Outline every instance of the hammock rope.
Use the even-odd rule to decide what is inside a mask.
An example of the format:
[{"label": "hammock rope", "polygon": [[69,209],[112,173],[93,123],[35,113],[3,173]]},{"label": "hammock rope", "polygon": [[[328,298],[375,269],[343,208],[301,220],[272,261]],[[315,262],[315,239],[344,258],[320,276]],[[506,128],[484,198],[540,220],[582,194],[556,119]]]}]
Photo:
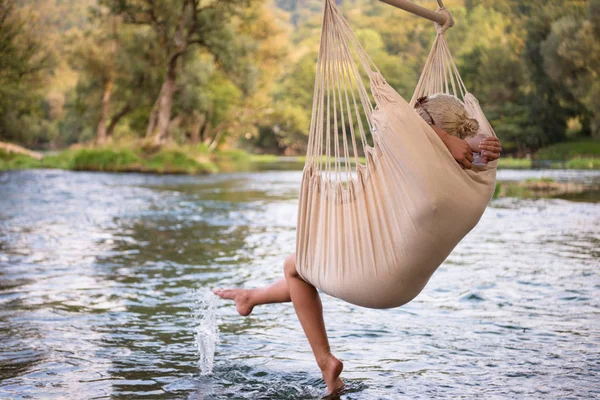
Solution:
[{"label": "hammock rope", "polygon": [[447,13],[444,26],[436,25],[437,34],[410,104],[391,88],[354,34],[333,0],[325,0],[319,51],[317,62],[307,154],[300,190],[296,246],[297,271],[304,279],[328,294],[365,307],[382,308],[396,307],[409,301],[419,293],[429,278],[465,235],[476,225],[493,193],[495,186],[495,163],[469,170],[462,170],[432,129],[414,110],[412,106],[418,97],[439,93],[452,93],[463,101],[467,110],[480,124],[482,135],[494,136],[494,132],[474,97],[467,90],[450,53],[445,32],[454,23],[448,11],[441,7],[438,12]]},{"label": "hammock rope", "polygon": [[[363,82],[358,68],[352,56],[354,51],[361,65],[369,78],[379,71],[350,29],[337,8],[331,1],[326,0],[317,66],[307,156],[307,165],[314,166],[316,171],[324,170],[326,178],[331,180],[332,174],[331,168],[335,167],[336,179],[341,180],[340,172],[343,168],[347,180],[351,179],[352,161],[358,166],[361,153],[356,141],[356,131],[358,130],[361,148],[369,148],[367,134],[374,128],[371,121],[373,106]],[[362,106],[363,114],[360,113],[358,102]],[[339,132],[341,127],[340,135],[332,134]]]},{"label": "hammock rope", "polygon": [[[443,7],[439,7],[436,11],[447,15],[446,23],[443,26],[435,23],[437,34],[423,70],[409,104],[414,107],[417,99],[424,96],[429,96],[438,93],[450,94],[462,100],[469,114],[479,122],[482,135],[497,137],[489,122],[483,113],[476,98],[468,91],[461,77],[455,62],[451,54],[446,35],[446,31],[454,25],[454,20],[448,10]],[[493,166],[498,165],[495,161]]]},{"label": "hammock rope", "polygon": [[445,34],[447,30],[454,22],[449,12],[444,8],[438,8],[437,12],[446,13],[448,17],[447,22],[442,26],[436,23],[437,34],[423,70],[410,103],[413,107],[419,97],[432,95],[438,93],[442,93],[451,94],[459,98],[463,99],[468,92],[452,57]]}]

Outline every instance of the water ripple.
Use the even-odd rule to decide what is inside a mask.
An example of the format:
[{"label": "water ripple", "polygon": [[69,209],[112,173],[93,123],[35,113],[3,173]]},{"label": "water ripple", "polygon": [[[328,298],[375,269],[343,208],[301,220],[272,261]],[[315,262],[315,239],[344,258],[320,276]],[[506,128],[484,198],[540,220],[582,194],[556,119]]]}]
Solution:
[{"label": "water ripple", "polygon": [[[256,308],[251,316],[242,319],[229,302],[210,303],[209,289],[218,286],[261,286],[282,276],[282,259],[294,250],[297,197],[300,171],[227,174],[203,177],[88,173],[57,171],[16,171],[0,175],[0,398],[229,399],[320,399],[325,389],[291,304],[277,304]],[[559,200],[529,200],[509,198],[493,201],[476,228],[464,239],[432,278],[425,290],[413,302],[394,310],[366,310],[323,295],[325,318],[333,351],[344,360],[347,386],[342,399],[520,398],[595,398],[600,396],[600,298],[600,204]],[[520,180],[531,177],[551,177],[556,180],[598,183],[600,176],[597,171],[499,171],[500,180]]]}]

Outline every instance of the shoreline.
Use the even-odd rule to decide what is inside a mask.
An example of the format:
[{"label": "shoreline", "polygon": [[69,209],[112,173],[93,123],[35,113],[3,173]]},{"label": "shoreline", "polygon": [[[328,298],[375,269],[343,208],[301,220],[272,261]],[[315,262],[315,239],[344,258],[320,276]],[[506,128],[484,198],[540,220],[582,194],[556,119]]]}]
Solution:
[{"label": "shoreline", "polygon": [[[0,171],[7,170],[32,169],[46,168],[79,171],[124,172],[179,175],[184,174],[193,175],[255,170],[263,170],[269,167],[276,169],[286,168],[293,169],[302,169],[306,157],[302,155],[294,156],[282,156],[271,154],[257,154],[238,149],[209,152],[202,145],[186,146],[171,145],[157,148],[138,143],[136,145],[128,144],[99,147],[85,147],[69,149],[44,155],[12,144],[0,142]],[[600,158],[574,156],[567,160],[545,160],[526,158],[500,157],[498,169],[556,169],[579,170],[600,170]],[[360,162],[365,162],[361,157]]]},{"label": "shoreline", "polygon": [[[600,201],[600,183],[577,183],[566,181],[557,181],[551,178],[527,178],[520,180],[497,180],[492,200],[510,198],[536,200],[539,199],[560,199],[581,202],[579,201],[596,203]],[[88,172],[122,174],[134,174],[162,176],[179,176],[200,177],[202,174],[174,173],[155,173],[150,171],[128,170],[115,171],[81,170],[50,168],[32,168],[30,169],[14,169],[6,172],[17,171],[21,172],[38,170],[43,171]],[[244,169],[238,167],[234,169],[222,170],[218,173],[224,174],[242,172],[254,173],[252,172],[301,171],[301,168],[272,168],[274,167]],[[287,161],[294,165],[303,165],[295,160]],[[584,172],[593,170],[568,170],[564,169],[561,171],[579,171]],[[206,177],[215,174],[203,174]],[[273,165],[265,162],[264,166]],[[514,169],[506,169],[512,171],[519,171]],[[0,176],[4,171],[0,170]]]},{"label": "shoreline", "polygon": [[[53,170],[81,172],[122,173],[158,175],[186,175],[190,176],[209,175],[225,173],[272,171],[301,171],[305,160],[305,156],[282,156],[253,154],[238,150],[214,153],[209,159],[205,154],[199,155],[181,148],[169,148],[143,155],[128,149],[111,149],[86,148],[75,150],[69,150],[53,155],[49,155],[39,160],[31,158],[21,153],[13,154],[7,167],[6,159],[0,148],[0,173],[4,171]],[[497,180],[493,199],[512,197],[532,199],[541,198],[559,198],[595,202],[600,201],[600,185],[557,181],[551,178],[527,178],[520,180]],[[533,164],[523,162],[532,160],[513,159],[508,158],[506,163],[500,163],[498,169],[518,171],[534,170],[599,171],[600,159],[594,159],[596,168],[564,168],[565,163],[557,162],[549,169],[550,163],[541,164],[542,168],[533,168]]]}]

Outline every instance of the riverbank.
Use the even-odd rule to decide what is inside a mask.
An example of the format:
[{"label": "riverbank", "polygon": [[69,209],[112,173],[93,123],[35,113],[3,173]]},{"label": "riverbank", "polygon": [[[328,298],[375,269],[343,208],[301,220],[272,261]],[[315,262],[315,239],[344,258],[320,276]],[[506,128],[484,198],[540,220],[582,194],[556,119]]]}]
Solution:
[{"label": "riverbank", "polygon": [[503,180],[499,176],[494,194],[494,198],[505,198],[509,197],[514,198],[529,199],[552,198],[568,199],[574,201],[586,201],[597,202],[600,198],[600,183],[596,182],[583,183],[580,181],[558,181],[550,177],[536,178],[528,178],[518,181],[511,181]]},{"label": "riverbank", "polygon": [[200,146],[181,147],[177,146],[166,146],[158,148],[125,146],[78,148],[65,150],[59,153],[46,155],[40,159],[33,158],[23,153],[9,152],[0,148],[0,170],[47,168],[81,171],[126,172],[133,172],[167,174],[193,174],[214,173],[219,171],[214,161],[219,155],[210,155]]},{"label": "riverbank", "polygon": [[[0,170],[51,168],[81,171],[132,172],[167,174],[201,174],[271,168],[300,169],[305,161],[305,156],[281,157],[276,155],[252,154],[240,149],[211,152],[203,145],[178,146],[174,145],[156,147],[141,143],[118,145],[102,147],[90,147],[74,148],[40,157],[35,153],[15,145],[0,147]],[[532,158],[522,158],[502,157],[499,161],[498,169],[529,169],[534,168],[557,169],[600,169],[600,141],[586,140],[555,144],[539,151]]]}]

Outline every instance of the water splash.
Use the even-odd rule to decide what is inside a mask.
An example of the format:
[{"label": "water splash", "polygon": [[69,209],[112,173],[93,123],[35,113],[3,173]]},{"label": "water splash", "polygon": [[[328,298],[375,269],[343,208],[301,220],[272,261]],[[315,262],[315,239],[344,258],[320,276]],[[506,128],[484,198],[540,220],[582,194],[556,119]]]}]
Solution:
[{"label": "water splash", "polygon": [[211,292],[207,290],[194,290],[193,295],[194,299],[193,320],[195,324],[194,331],[196,350],[198,357],[198,365],[202,376],[211,375],[213,370],[216,347],[220,343],[218,324],[216,316],[216,305],[217,297]]}]

